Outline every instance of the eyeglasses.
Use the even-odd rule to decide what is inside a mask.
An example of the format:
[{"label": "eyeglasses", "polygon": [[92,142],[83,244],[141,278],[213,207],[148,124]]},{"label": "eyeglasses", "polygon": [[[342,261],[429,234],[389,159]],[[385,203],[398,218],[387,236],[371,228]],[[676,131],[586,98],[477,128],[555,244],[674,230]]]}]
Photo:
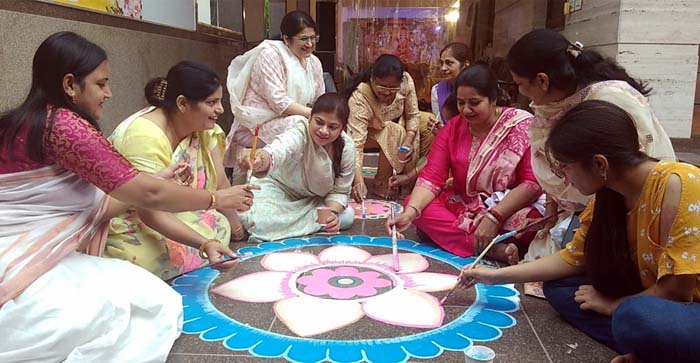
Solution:
[{"label": "eyeglasses", "polygon": [[556,176],[559,178],[563,179],[564,178],[564,174],[561,166],[558,162],[554,161],[550,161],[549,164],[550,171]]},{"label": "eyeglasses", "polygon": [[384,93],[397,93],[399,90],[400,92],[400,87],[386,87],[376,84],[377,83],[373,80],[371,80],[371,82],[374,88],[376,88],[377,91]]},{"label": "eyeglasses", "polygon": [[315,36],[297,37],[293,37],[296,39],[302,42],[303,43],[310,43],[315,44],[319,41],[320,37],[320,35],[313,35]]}]

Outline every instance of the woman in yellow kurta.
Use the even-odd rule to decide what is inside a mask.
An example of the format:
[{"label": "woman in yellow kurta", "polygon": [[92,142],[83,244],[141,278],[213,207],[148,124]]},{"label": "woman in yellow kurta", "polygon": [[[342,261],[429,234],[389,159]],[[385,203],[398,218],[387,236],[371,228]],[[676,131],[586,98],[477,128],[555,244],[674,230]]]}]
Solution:
[{"label": "woman in yellow kurta", "polygon": [[[374,192],[382,197],[392,194],[389,188],[389,180],[395,173],[401,175],[415,174],[416,161],[428,152],[433,135],[430,131],[432,114],[419,112],[414,83],[410,75],[405,71],[401,61],[395,56],[386,54],[377,58],[370,69],[358,77],[349,100],[350,115],[348,125],[348,133],[355,143],[356,151],[356,169],[352,192],[353,198],[357,201],[366,198],[366,187],[363,180],[362,167],[365,148],[380,147],[379,163],[377,173],[374,181]],[[408,152],[399,152],[400,147],[404,148]]]},{"label": "woman in yellow kurta", "polygon": [[[230,185],[224,174],[222,161],[225,144],[223,130],[216,124],[217,118],[224,112],[221,105],[222,87],[218,76],[206,66],[190,62],[182,62],[170,69],[167,79],[156,78],[146,88],[146,97],[153,106],[138,112],[121,123],[114,132],[111,139],[116,149],[140,171],[156,174],[174,164],[183,163],[191,168],[191,180],[186,182],[193,188],[213,191]],[[196,233],[194,238],[180,234],[173,236],[177,241],[165,237],[166,230],[156,231],[142,222],[148,216],[138,215],[134,209],[112,219],[105,253],[107,257],[125,259],[145,268],[163,279],[204,266],[207,262],[195,247],[206,241],[218,241],[227,246],[233,233],[233,240],[240,240],[246,236],[235,210],[210,210],[176,213],[177,219]],[[245,202],[252,203],[252,196]],[[191,239],[200,240],[187,244]]]},{"label": "woman in yellow kurta", "polygon": [[552,130],[546,145],[556,173],[584,195],[596,195],[581,215],[582,223],[574,238],[560,253],[546,256],[529,263],[496,270],[485,268],[463,269],[461,277],[465,284],[519,282],[545,280],[544,292],[551,305],[570,323],[587,334],[625,355],[615,358],[614,363],[643,361],[694,362],[700,354],[700,284],[698,278],[700,271],[700,169],[687,164],[652,159],[639,150],[636,127],[630,116],[621,108],[607,101],[590,100],[581,103],[570,110]]}]

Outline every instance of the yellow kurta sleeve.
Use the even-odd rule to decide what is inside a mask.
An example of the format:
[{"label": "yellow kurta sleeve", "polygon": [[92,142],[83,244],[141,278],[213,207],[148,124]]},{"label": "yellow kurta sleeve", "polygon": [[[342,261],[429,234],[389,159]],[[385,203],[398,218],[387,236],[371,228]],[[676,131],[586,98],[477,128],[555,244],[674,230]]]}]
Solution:
[{"label": "yellow kurta sleeve", "polygon": [[579,215],[580,222],[580,226],[573,237],[572,241],[568,242],[565,248],[560,251],[560,255],[564,261],[574,266],[583,266],[585,257],[584,255],[585,241],[588,230],[592,219],[594,207],[594,200],[591,200],[583,212]]},{"label": "yellow kurta sleeve", "polygon": [[212,130],[207,130],[203,132],[204,142],[207,148],[207,150],[220,152],[220,155],[223,159],[223,154],[225,150],[225,139],[226,135],[220,126],[217,123]]},{"label": "yellow kurta sleeve", "polygon": [[361,168],[363,164],[364,150],[368,132],[368,126],[371,120],[374,116],[372,109],[368,101],[357,89],[352,95],[348,102],[349,108],[348,133],[355,145],[355,164],[357,168]]},{"label": "yellow kurta sleeve", "polygon": [[404,72],[404,80],[402,81],[406,84],[401,86],[407,90],[404,105],[404,111],[405,127],[406,131],[413,131],[418,133],[420,121],[420,114],[414,82],[410,75],[406,72]]},{"label": "yellow kurta sleeve", "polygon": [[152,174],[160,172],[171,164],[172,154],[172,149],[169,141],[166,136],[159,127],[147,119],[140,118],[134,121],[125,133],[121,143],[115,143],[114,146],[132,165],[140,171]]},{"label": "yellow kurta sleeve", "polygon": [[676,216],[670,230],[668,239],[662,244],[662,250],[659,257],[657,280],[666,275],[700,274],[700,169],[686,164],[675,164],[679,165],[669,172],[678,175],[681,180],[681,197]]}]

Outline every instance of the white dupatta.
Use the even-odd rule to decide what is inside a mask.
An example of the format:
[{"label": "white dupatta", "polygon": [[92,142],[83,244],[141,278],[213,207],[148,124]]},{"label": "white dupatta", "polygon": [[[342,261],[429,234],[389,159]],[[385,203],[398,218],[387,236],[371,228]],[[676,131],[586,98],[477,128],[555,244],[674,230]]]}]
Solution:
[{"label": "white dupatta", "polygon": [[0,175],[0,306],[18,295],[35,280],[50,269],[71,252],[79,249],[92,255],[101,255],[104,246],[108,223],[98,224],[107,207],[109,198],[98,188],[71,172],[56,166],[49,166],[43,168],[29,171]]},{"label": "white dupatta", "polygon": [[233,59],[228,68],[227,87],[230,94],[231,109],[235,120],[242,126],[252,130],[258,125],[280,116],[272,110],[248,106],[243,106],[242,101],[250,81],[251,71],[263,49],[274,48],[281,57],[285,65],[287,78],[287,93],[297,104],[308,105],[314,101],[315,89],[311,64],[307,62],[306,67],[302,67],[301,62],[282,41],[274,40],[265,40],[259,45],[245,53]]}]

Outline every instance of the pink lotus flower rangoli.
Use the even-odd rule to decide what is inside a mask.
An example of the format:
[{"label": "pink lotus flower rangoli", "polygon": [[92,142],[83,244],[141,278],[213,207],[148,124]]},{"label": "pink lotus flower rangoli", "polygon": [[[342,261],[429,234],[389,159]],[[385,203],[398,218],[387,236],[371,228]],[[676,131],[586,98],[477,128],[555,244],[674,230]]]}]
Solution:
[{"label": "pink lotus flower rangoli", "polygon": [[248,302],[274,302],[273,308],[277,317],[293,332],[299,336],[308,337],[332,331],[352,324],[365,316],[392,325],[419,328],[435,328],[443,325],[444,311],[436,298],[428,292],[450,290],[457,282],[457,276],[423,271],[429,267],[428,259],[416,253],[399,253],[400,272],[393,272],[391,254],[375,256],[359,248],[345,245],[337,245],[325,249],[317,255],[305,252],[279,252],[266,255],[261,262],[266,271],[245,275],[213,288],[211,292],[231,299]]}]

